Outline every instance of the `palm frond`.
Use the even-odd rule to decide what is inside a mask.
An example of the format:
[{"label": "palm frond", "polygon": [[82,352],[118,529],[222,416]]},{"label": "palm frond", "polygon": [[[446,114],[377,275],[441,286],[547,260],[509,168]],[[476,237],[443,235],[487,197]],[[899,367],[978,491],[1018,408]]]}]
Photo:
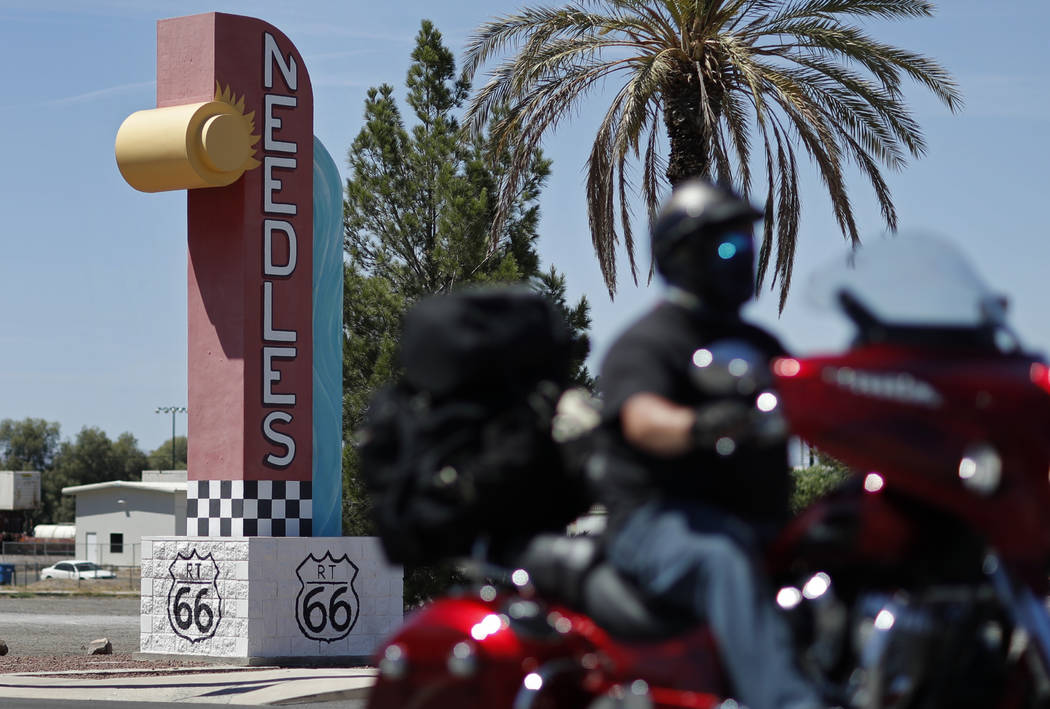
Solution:
[{"label": "palm frond", "polygon": [[[528,56],[523,52],[513,59],[504,62],[493,70],[491,78],[475,95],[468,104],[464,121],[466,129],[473,135],[481,134],[487,124],[492,111],[507,104],[513,96],[515,98],[530,94],[534,86],[552,76],[576,73],[582,65],[597,70],[608,64],[596,58],[603,49],[609,49],[623,44],[608,39],[589,37],[552,41],[539,48],[534,48]],[[608,63],[610,68],[623,64],[624,60]]]},{"label": "palm frond", "polygon": [[649,123],[650,127],[648,140],[643,162],[643,196],[650,225],[654,223],[658,214],[661,197],[659,183],[659,175],[666,169],[658,151],[658,129],[660,114],[660,109],[658,105],[650,109]]},{"label": "palm frond", "polygon": [[797,168],[794,151],[790,142],[785,141],[779,133],[777,137],[778,149],[778,167],[781,182],[777,221],[777,257],[772,284],[779,280],[781,287],[781,295],[780,306],[782,310],[792,277],[798,229],[801,213],[797,179]]},{"label": "palm frond", "polygon": [[620,219],[624,237],[624,247],[628,255],[630,271],[634,284],[638,286],[637,267],[634,252],[634,242],[632,224],[632,216],[628,192],[632,191],[626,171],[627,162],[621,158],[618,164],[618,175],[620,214]]},{"label": "palm frond", "polygon": [[762,131],[766,167],[767,183],[767,193],[764,205],[763,226],[763,235],[758,256],[758,262],[756,266],[756,291],[761,288],[769,264],[773,243],[773,233],[775,221],[773,209],[776,192],[775,174],[768,132],[770,128],[763,124]]},{"label": "palm frond", "polygon": [[[658,36],[669,46],[673,46],[676,42],[677,33],[673,18],[661,12],[664,7],[661,3],[654,3],[649,0],[594,0],[594,4],[610,5],[617,9],[622,19],[630,18],[636,21],[640,21],[638,29],[644,28],[654,36]],[[633,17],[630,13],[636,13]]]},{"label": "palm frond", "polygon": [[876,41],[858,28],[842,25],[832,20],[822,19],[806,19],[797,21],[771,22],[763,29],[763,33],[782,35],[794,38],[783,47],[795,50],[801,49],[833,54],[862,64],[891,90],[898,91],[900,83],[898,71],[902,71],[932,92],[953,112],[962,107],[962,97],[951,75],[936,62],[922,55],[904,50]]},{"label": "palm frond", "polygon": [[798,84],[785,72],[769,71],[766,75],[767,80],[773,88],[772,97],[783,111],[809,155],[817,164],[822,179],[829,193],[836,218],[843,233],[855,244],[860,242],[844,181],[841,166],[841,152],[834,138],[834,131],[821,107],[812,101],[803,87]]},{"label": "palm frond", "polygon": [[775,22],[779,21],[815,17],[830,17],[840,15],[886,19],[919,18],[932,16],[934,5],[924,0],[805,0],[783,4],[782,11],[770,19]]},{"label": "palm frond", "polygon": [[839,119],[848,123],[861,135],[870,134],[865,140],[871,150],[878,154],[879,158],[895,169],[903,167],[905,158],[900,149],[901,144],[915,158],[925,153],[926,145],[918,125],[904,106],[893,95],[878,88],[858,75],[829,62],[813,57],[795,57],[797,63],[816,72],[830,80],[832,84],[823,84],[818,76],[799,75],[802,82],[813,86],[818,99],[836,106]]},{"label": "palm frond", "polygon": [[611,20],[607,16],[586,12],[577,7],[571,6],[559,9],[542,7],[523,8],[521,14],[495,18],[481,25],[473,34],[467,45],[464,61],[463,73],[466,78],[471,79],[479,67],[494,54],[501,52],[523,37],[527,39],[536,33],[549,38],[561,33],[578,36],[588,31],[598,29]]},{"label": "palm frond", "polygon": [[668,71],[667,63],[658,56],[649,61],[640,60],[629,81],[618,93],[600,124],[588,163],[587,191],[590,205],[589,218],[592,234],[606,237],[593,240],[601,267],[611,292],[615,291],[616,276],[613,250],[618,241],[616,226],[614,197],[614,170],[619,177],[620,219],[632,278],[637,284],[637,267],[634,256],[633,239],[629,201],[625,201],[628,191],[625,169],[626,158],[631,150],[637,154],[641,134],[652,114],[648,106],[654,99],[661,76]]}]

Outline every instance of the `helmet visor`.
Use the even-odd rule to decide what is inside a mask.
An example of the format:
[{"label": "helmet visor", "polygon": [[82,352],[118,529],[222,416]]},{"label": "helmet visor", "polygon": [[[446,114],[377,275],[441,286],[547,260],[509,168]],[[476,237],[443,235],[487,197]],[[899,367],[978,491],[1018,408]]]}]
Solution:
[{"label": "helmet visor", "polygon": [[716,239],[716,250],[718,261],[731,263],[735,265],[742,262],[753,263],[754,257],[754,241],[751,234],[742,232],[727,232]]},{"label": "helmet visor", "polygon": [[752,234],[742,231],[728,231],[717,236],[711,240],[710,247],[715,251],[705,259],[706,272],[702,277],[701,287],[703,294],[710,300],[721,305],[736,306],[745,302],[754,294],[754,261],[755,257],[754,240]]}]

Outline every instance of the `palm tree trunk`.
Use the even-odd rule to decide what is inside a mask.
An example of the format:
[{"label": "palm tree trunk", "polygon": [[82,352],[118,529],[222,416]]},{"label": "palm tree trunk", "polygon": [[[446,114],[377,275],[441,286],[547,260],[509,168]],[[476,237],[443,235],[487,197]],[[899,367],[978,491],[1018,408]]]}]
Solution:
[{"label": "palm tree trunk", "polygon": [[[688,179],[709,176],[711,163],[710,152],[710,136],[704,121],[699,77],[693,65],[683,65],[683,71],[663,87],[663,117],[670,144],[670,151],[666,176],[673,187]],[[722,96],[708,89],[707,94],[708,103],[715,117],[720,114]]]}]

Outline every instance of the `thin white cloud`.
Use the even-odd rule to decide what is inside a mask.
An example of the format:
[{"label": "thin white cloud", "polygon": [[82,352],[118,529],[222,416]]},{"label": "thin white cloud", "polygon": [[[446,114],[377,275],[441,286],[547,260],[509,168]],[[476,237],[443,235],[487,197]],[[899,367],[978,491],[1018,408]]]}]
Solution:
[{"label": "thin white cloud", "polygon": [[147,87],[155,87],[156,83],[155,81],[137,82],[124,84],[105,88],[92,91],[71,96],[48,100],[42,103],[51,106],[59,106],[83,103],[106,97],[140,89]]},{"label": "thin white cloud", "polygon": [[308,63],[336,59],[340,59],[371,54],[375,54],[380,51],[376,49],[359,49],[355,50],[348,50],[314,54],[308,55],[304,55],[304,59],[308,60]]},{"label": "thin white cloud", "polygon": [[[4,0],[4,9],[8,19],[37,22],[46,21],[66,21],[70,15],[94,17],[131,17],[146,16],[169,10],[172,3],[167,1],[151,2],[144,0],[95,0],[91,3],[80,0]],[[14,13],[32,13],[27,15]]]},{"label": "thin white cloud", "polygon": [[306,35],[318,37],[336,37],[357,40],[384,42],[411,43],[418,28],[413,28],[402,33],[376,32],[361,31],[336,24],[309,23],[293,23],[284,30],[290,35]]},{"label": "thin white cloud", "polygon": [[346,87],[369,88],[383,82],[357,80],[343,76],[332,75],[311,76],[311,84],[315,87],[321,86],[330,87]]}]

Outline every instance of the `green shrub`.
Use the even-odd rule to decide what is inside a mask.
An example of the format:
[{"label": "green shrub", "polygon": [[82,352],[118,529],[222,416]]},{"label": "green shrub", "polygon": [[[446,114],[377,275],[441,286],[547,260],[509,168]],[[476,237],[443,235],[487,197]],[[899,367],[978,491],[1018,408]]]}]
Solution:
[{"label": "green shrub", "polygon": [[790,501],[790,508],[793,513],[797,513],[818,499],[830,493],[850,476],[850,470],[837,461],[825,459],[813,465],[803,468],[797,468],[792,471],[793,486]]}]

